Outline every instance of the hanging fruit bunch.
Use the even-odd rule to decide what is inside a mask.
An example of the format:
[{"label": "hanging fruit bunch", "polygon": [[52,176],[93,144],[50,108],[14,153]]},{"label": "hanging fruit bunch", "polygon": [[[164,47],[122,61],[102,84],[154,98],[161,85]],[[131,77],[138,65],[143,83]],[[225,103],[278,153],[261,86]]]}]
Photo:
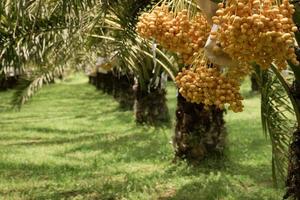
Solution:
[{"label": "hanging fruit bunch", "polygon": [[139,17],[139,21],[137,25],[137,31],[143,38],[150,39],[155,39],[157,43],[158,43],[168,50],[179,53],[183,60],[183,63],[188,64],[192,64],[193,58],[204,46],[208,37],[210,31],[210,27],[207,22],[204,16],[199,13],[195,16],[191,18],[190,17],[187,10],[182,10],[176,14],[172,12],[170,6],[164,5],[157,6],[149,13],[144,13]]},{"label": "hanging fruit bunch", "polygon": [[291,60],[295,65],[299,65],[294,51],[295,43],[295,36],[294,32],[298,30],[292,19],[292,16],[294,12],[294,6],[287,0],[283,0],[282,4],[277,4],[278,1],[274,0],[227,0],[226,4],[220,3],[215,17],[213,17],[213,23],[219,26],[216,31],[211,32],[210,38],[215,41],[218,46],[234,60],[237,60],[241,66],[245,66],[252,62],[256,62],[263,69],[267,69],[274,62],[280,71],[287,68],[286,60]]},{"label": "hanging fruit bunch", "polygon": [[214,105],[221,109],[224,109],[225,105],[229,104],[228,110],[229,109],[235,112],[243,112],[243,107],[242,102],[243,98],[239,92],[240,87],[240,83],[237,79],[233,79],[221,73],[220,74],[220,69],[212,65],[209,66],[206,61],[203,61],[198,64],[194,66],[189,69],[184,69],[177,75],[176,79],[176,83],[182,96],[188,101],[194,103],[202,103],[207,109],[211,106]]}]

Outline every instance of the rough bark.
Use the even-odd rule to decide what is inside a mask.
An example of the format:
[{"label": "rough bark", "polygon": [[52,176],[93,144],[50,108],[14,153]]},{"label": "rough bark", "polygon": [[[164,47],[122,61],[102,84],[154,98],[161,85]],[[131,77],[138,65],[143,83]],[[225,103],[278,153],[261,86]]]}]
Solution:
[{"label": "rough bark", "polygon": [[98,72],[97,71],[96,76],[90,76],[89,78],[89,82],[94,85],[95,85],[97,89],[101,90],[105,93],[112,94],[114,86],[113,85],[114,81],[114,77],[113,72],[103,73]]},{"label": "rough bark", "polygon": [[19,78],[18,76],[14,76],[6,77],[3,75],[2,77],[0,74],[0,90],[3,90],[12,89],[16,87],[18,83]]},{"label": "rough bark", "polygon": [[97,71],[96,81],[96,85],[95,85],[97,89],[102,90],[100,91],[106,92],[104,91],[105,89],[105,84],[108,84],[106,83],[105,82],[105,76],[106,74],[98,72]]},{"label": "rough bark", "polygon": [[175,135],[173,139],[173,143],[175,150],[175,160],[179,158],[186,159],[190,162],[194,163],[198,163],[206,157],[213,154],[216,155],[222,155],[225,145],[226,133],[224,117],[224,111],[219,109],[212,105],[208,111],[204,109],[203,105],[199,104],[191,103],[187,102],[179,93],[178,97],[176,115],[176,124]]},{"label": "rough bark", "polygon": [[[298,130],[293,133],[292,141],[290,145],[288,174],[286,183],[287,191],[285,196],[283,197],[286,199],[290,197],[297,200],[300,200],[300,129],[298,124]],[[291,91],[298,105],[299,105],[298,108],[300,108],[300,81],[296,80]]]},{"label": "rough bark", "polygon": [[114,85],[113,94],[114,98],[118,101],[121,109],[124,109],[129,110],[133,109],[134,101],[134,90],[133,92],[134,79],[132,75],[116,75],[118,76],[114,76],[114,82],[113,87]]},{"label": "rough bark", "polygon": [[259,84],[255,73],[252,73],[250,78],[251,80],[251,88],[252,92],[259,92],[260,90]]},{"label": "rough bark", "polygon": [[96,86],[97,78],[96,80],[97,75],[95,74],[92,74],[88,75],[89,79],[89,83],[95,86]]},{"label": "rough bark", "polygon": [[297,130],[293,135],[293,141],[290,146],[290,159],[289,163],[288,174],[286,184],[287,188],[287,192],[284,198],[286,199],[290,197],[294,198],[292,199],[300,200],[300,130]]},{"label": "rough bark", "polygon": [[[289,164],[287,180],[286,182],[287,190],[285,197],[286,198],[292,197],[293,199],[300,200],[300,122],[298,119],[298,130],[294,132],[291,145],[290,146],[290,151]],[[292,94],[297,103],[298,110],[300,107],[300,84],[299,71],[294,69],[293,69],[295,76],[296,80],[295,80],[292,88],[291,89]],[[295,1],[294,4],[295,8],[295,12],[293,16],[293,20],[297,26],[298,30],[295,34],[296,39],[299,45],[300,41],[300,19],[299,15],[300,11],[300,5],[298,1]],[[300,48],[296,46],[295,51],[295,52],[297,56],[297,60],[300,61]],[[296,66],[296,68],[298,67],[300,66]]]},{"label": "rough bark", "polygon": [[94,85],[98,89],[104,92],[105,93],[113,95],[113,96],[119,103],[121,109],[130,110],[134,109],[133,108],[134,102],[134,90],[133,92],[134,79],[132,75],[121,75],[117,73],[113,72],[103,73],[98,72],[98,73],[89,75],[89,83]]},{"label": "rough bark", "polygon": [[168,108],[166,102],[166,92],[165,88],[158,87],[156,88],[151,87],[149,91],[142,90],[138,83],[135,83],[134,89],[135,97],[134,106],[134,110],[135,118],[136,122],[140,124],[145,123],[149,124],[154,125],[158,124],[162,122],[169,122],[170,118]]}]

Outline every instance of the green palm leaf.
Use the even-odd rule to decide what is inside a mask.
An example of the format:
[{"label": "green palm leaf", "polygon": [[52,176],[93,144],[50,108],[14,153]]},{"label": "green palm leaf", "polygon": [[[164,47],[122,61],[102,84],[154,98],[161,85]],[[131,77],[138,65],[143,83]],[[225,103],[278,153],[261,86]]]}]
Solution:
[{"label": "green palm leaf", "polygon": [[[261,86],[261,113],[263,129],[264,132],[270,139],[272,147],[272,160],[273,178],[276,185],[278,184],[280,180],[284,180],[287,174],[288,162],[288,150],[292,135],[291,134],[295,128],[296,123],[297,121],[295,117],[295,111],[291,102],[290,98],[289,93],[283,85],[287,83],[285,79],[281,73],[280,74],[274,66],[272,71],[265,71],[261,72],[261,80],[260,78]],[[273,71],[276,70],[276,73]]]},{"label": "green palm leaf", "polygon": [[12,103],[14,107],[20,109],[23,104],[24,104],[46,84],[48,84],[52,82],[56,78],[63,75],[63,68],[61,67],[55,67],[50,70],[49,67],[44,71],[43,70],[39,71],[36,71],[35,74],[30,77],[30,79],[26,78],[21,79],[21,82],[13,96]]}]

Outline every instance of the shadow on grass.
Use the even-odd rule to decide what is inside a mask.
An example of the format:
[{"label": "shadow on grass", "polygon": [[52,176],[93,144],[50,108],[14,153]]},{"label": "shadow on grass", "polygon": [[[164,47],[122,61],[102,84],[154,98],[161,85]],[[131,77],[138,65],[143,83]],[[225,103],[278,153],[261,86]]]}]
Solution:
[{"label": "shadow on grass", "polygon": [[64,178],[64,176],[74,176],[79,173],[86,169],[83,167],[76,166],[67,164],[60,165],[56,164],[54,165],[44,163],[40,164],[36,164],[27,162],[22,163],[18,162],[16,162],[0,161],[0,177],[3,179],[8,179],[12,180],[21,179],[29,179],[33,177],[37,177],[40,179],[46,180],[49,179],[53,179]]},{"label": "shadow on grass", "polygon": [[88,143],[81,144],[59,155],[63,157],[69,154],[80,152],[93,152],[97,151],[102,154],[109,153],[115,154],[114,158],[115,162],[120,160],[127,162],[135,161],[152,160],[159,159],[163,156],[163,152],[161,148],[170,144],[165,144],[165,140],[162,141],[158,139],[159,129],[147,130],[147,134],[143,133],[143,129],[131,128],[121,133],[120,132],[118,137],[113,134],[109,137],[109,133],[106,138],[102,137],[94,138],[89,138],[89,140],[84,140]]},{"label": "shadow on grass", "polygon": [[[69,143],[83,141],[97,138],[101,139],[102,135],[110,134],[115,135],[120,134],[113,131],[110,133],[100,131],[96,131],[93,127],[91,122],[90,125],[81,127],[75,124],[75,128],[66,129],[56,128],[52,128],[47,126],[43,127],[34,127],[30,124],[24,124],[21,130],[19,131],[39,134],[39,136],[26,136],[26,134],[15,135],[11,136],[7,135],[1,136],[1,142],[16,140],[32,140],[30,141],[15,142],[6,145],[8,146],[29,145],[53,145]],[[130,128],[132,125],[132,118],[126,113],[121,112],[117,112],[117,109],[111,109],[104,114],[100,113],[91,112],[91,114],[78,116],[79,115],[72,117],[79,120],[84,117],[88,121],[93,121],[99,125],[103,124],[103,126],[125,123],[130,124]],[[43,139],[42,135],[50,135],[55,137],[52,139]],[[38,125],[38,122],[34,123]],[[76,136],[80,134],[82,136]],[[37,141],[31,141],[35,139]]]},{"label": "shadow on grass", "polygon": [[[74,143],[72,144],[90,141],[100,141],[107,135],[114,134],[116,133],[91,133],[90,131],[88,135],[87,132],[81,131],[62,130],[58,129],[44,128],[32,128],[31,131],[34,130],[38,130],[43,132],[44,133],[54,133],[58,134],[61,133],[62,137],[60,138],[48,139],[49,138],[44,139],[40,137],[23,137],[18,139],[23,140],[29,140],[27,141],[17,142],[4,145],[5,146],[26,146],[37,145],[41,146],[46,145],[59,145],[61,144]],[[63,137],[66,133],[70,134],[86,134],[84,135],[70,137],[70,135],[67,135],[67,137]],[[11,140],[15,139],[15,137],[9,138],[11,137],[7,137],[5,138],[1,138],[2,141],[7,140]],[[131,129],[127,130],[130,131]],[[102,142],[105,143],[105,141]]]},{"label": "shadow on grass", "polygon": [[72,134],[77,135],[75,134],[80,134],[84,133],[89,134],[86,130],[79,130],[65,129],[61,129],[45,127],[24,127],[23,130],[26,131],[33,132],[37,132],[43,134],[61,134],[62,137],[65,134]]},{"label": "shadow on grass", "polygon": [[5,104],[7,105],[0,105],[0,113],[5,113],[6,112],[13,111],[13,107],[9,104]]},{"label": "shadow on grass", "polygon": [[[62,176],[77,177],[73,184],[65,185],[53,185],[51,188],[51,182],[49,182],[47,187],[43,186],[36,188],[30,188],[20,189],[14,189],[13,193],[19,192],[20,193],[24,192],[33,199],[71,199],[77,196],[87,199],[120,199],[125,197],[132,192],[145,192],[145,183],[150,188],[154,186],[151,184],[157,180],[169,180],[175,177],[173,176],[185,178],[187,181],[191,175],[200,177],[197,181],[192,181],[178,189],[170,195],[159,198],[161,200],[195,200],[209,200],[222,199],[222,197],[231,197],[235,199],[264,199],[262,193],[250,191],[253,185],[246,185],[233,175],[240,175],[239,173],[225,170],[219,170],[210,168],[202,167],[195,169],[189,169],[175,170],[176,174],[170,171],[166,171],[162,174],[153,175],[153,174],[140,177],[133,174],[126,174],[119,180],[109,176],[105,176],[100,178],[94,177],[83,177],[79,180],[78,176],[81,172],[89,169],[77,168],[73,166],[66,165],[60,166],[36,165],[30,164],[0,163],[0,170],[4,172],[9,169],[9,173],[1,176],[3,178],[19,178],[27,179],[35,176],[42,180],[52,179],[57,181]],[[256,173],[265,166],[252,167],[236,165],[243,170],[247,169]],[[4,193],[9,193],[9,190]],[[177,168],[175,166],[170,168]],[[258,169],[255,171],[252,169]],[[200,178],[204,176],[206,178]]]},{"label": "shadow on grass", "polygon": [[[200,164],[191,166],[191,165],[184,167],[179,167],[181,163],[173,165],[166,170],[166,175],[170,174],[177,173],[182,177],[186,177],[188,179],[189,177],[198,176],[205,174],[216,173],[220,173],[227,174],[233,176],[242,176],[249,177],[258,183],[264,183],[272,185],[271,169],[271,165],[265,164],[258,164],[254,165],[246,164],[242,164],[232,158],[228,158],[225,154],[223,157],[218,156],[209,158],[202,161]],[[267,169],[270,168],[270,170]],[[169,177],[164,177],[167,178]]]},{"label": "shadow on grass", "polygon": [[[91,135],[87,135],[70,138],[71,137],[65,138],[53,139],[49,139],[35,138],[37,137],[31,138],[19,138],[21,139],[25,139],[30,141],[25,141],[12,143],[8,144],[4,144],[4,146],[26,146],[39,145],[43,146],[44,145],[57,145],[69,143],[73,143],[80,142],[86,140],[92,140],[100,137],[102,135],[97,134],[93,134]],[[35,141],[32,141],[33,140]]]},{"label": "shadow on grass", "polygon": [[159,200],[207,200],[228,199],[259,200],[266,199],[266,195],[260,191],[253,191],[252,188],[242,184],[242,182],[237,181],[237,183],[231,182],[230,177],[223,176],[219,176],[209,177],[205,180],[199,181],[194,181],[185,185],[178,190],[173,195],[159,198]]},{"label": "shadow on grass", "polygon": [[[234,194],[235,199],[264,199],[262,194],[251,192],[251,185],[246,185],[241,181],[237,180],[238,177],[250,177],[255,184],[270,184],[271,165],[262,164],[248,165],[238,162],[244,156],[243,149],[248,149],[251,155],[261,152],[266,144],[263,140],[253,139],[245,143],[244,139],[249,139],[254,137],[242,138],[244,142],[239,147],[235,147],[229,154],[236,157],[220,159],[210,159],[202,162],[200,166],[190,167],[183,167],[179,164],[177,165],[171,164],[172,155],[167,147],[169,140],[156,135],[163,133],[158,129],[151,129],[146,126],[132,126],[133,117],[127,112],[120,112],[116,103],[109,107],[113,108],[105,110],[109,103],[102,104],[102,94],[93,94],[90,88],[90,92],[83,93],[77,96],[83,100],[92,101],[98,98],[99,102],[88,105],[82,105],[83,101],[74,105],[84,110],[72,118],[94,120],[96,124],[98,119],[101,119],[100,126],[112,126],[112,130],[114,125],[131,123],[127,130],[106,131],[97,133],[88,128],[67,130],[44,127],[26,127],[25,131],[49,134],[61,134],[61,138],[57,137],[51,139],[35,138],[37,141],[14,142],[11,147],[38,145],[42,146],[67,144],[72,143],[73,147],[63,152],[59,152],[56,156],[64,158],[73,153],[81,153],[96,152],[97,159],[103,159],[102,154],[111,155],[111,167],[135,161],[142,162],[146,160],[153,163],[162,160],[166,162],[170,161],[170,165],[163,171],[147,175],[132,175],[127,179],[122,181],[110,180],[103,181],[103,177],[115,177],[116,174],[101,175],[97,180],[92,180],[92,175],[100,169],[91,165],[85,166],[50,164],[41,164],[0,162],[0,177],[7,179],[21,178],[25,180],[33,176],[44,180],[64,177],[77,179],[82,178],[83,185],[73,183],[61,188],[59,184],[49,188],[27,188],[23,191],[35,199],[72,199],[78,196],[87,199],[122,199],[130,192],[144,192],[145,181],[149,184],[148,188],[154,187],[154,182],[167,181],[175,177],[179,177],[186,180],[194,178],[191,182],[183,186],[170,196],[162,199],[209,199],[220,199]],[[61,96],[62,92],[67,94],[66,89],[72,91],[75,85],[67,85],[58,92],[53,90],[51,95]],[[246,124],[250,122],[238,120],[233,121],[233,126],[239,127],[242,123]],[[70,93],[65,99],[74,99],[74,93]],[[83,176],[82,171],[90,171],[91,175]],[[23,137],[17,139],[30,140],[34,138]],[[172,105],[176,102],[176,98],[172,98]],[[198,180],[194,181],[195,177],[204,177]],[[213,176],[205,176],[211,172]],[[109,95],[105,100],[110,101]],[[86,89],[82,85],[78,88]],[[172,108],[175,113],[175,105]],[[234,142],[234,146],[240,142]],[[121,171],[121,175],[127,174]],[[68,116],[73,114],[68,112]],[[245,127],[245,131],[250,129]],[[234,140],[238,140],[235,135]],[[216,177],[218,173],[222,175]]]},{"label": "shadow on grass", "polygon": [[204,182],[196,181],[185,185],[181,188],[174,193],[176,194],[172,194],[169,196],[157,198],[160,200],[213,200],[222,199],[222,197],[226,197],[228,187],[233,187],[229,185],[228,186],[228,181],[224,180],[224,177],[223,179],[209,180],[209,183],[207,180]]},{"label": "shadow on grass", "polygon": [[16,194],[14,193],[19,193],[20,196],[26,196],[30,199],[43,200],[47,200],[51,199],[55,200],[66,199],[76,199],[99,200],[111,200],[124,199],[124,194],[126,191],[126,184],[122,181],[102,180],[102,182],[93,182],[95,180],[88,180],[92,182],[88,182],[83,183],[79,181],[76,184],[75,182],[71,185],[66,186],[64,185],[57,185],[49,183],[47,185],[43,185],[39,187],[28,189],[30,188],[25,188],[14,190],[3,191],[3,193],[0,188],[0,195],[5,196],[3,195],[8,195],[11,193]]}]

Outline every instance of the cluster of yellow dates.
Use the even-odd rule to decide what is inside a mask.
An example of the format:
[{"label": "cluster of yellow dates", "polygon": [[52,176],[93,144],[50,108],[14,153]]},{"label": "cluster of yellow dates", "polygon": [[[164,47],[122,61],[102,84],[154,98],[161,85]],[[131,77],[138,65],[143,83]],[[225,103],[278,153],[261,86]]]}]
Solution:
[{"label": "cluster of yellow dates", "polygon": [[202,14],[198,14],[190,19],[189,15],[187,10],[183,10],[176,14],[170,11],[167,5],[164,5],[155,7],[150,13],[145,13],[140,16],[137,25],[137,31],[143,38],[150,39],[154,39],[161,45],[166,49],[175,52],[179,53],[183,60],[184,64],[192,64],[194,55],[198,53],[204,46],[210,32],[211,28]]},{"label": "cluster of yellow dates", "polygon": [[[150,13],[145,13],[140,16],[137,26],[137,31],[141,37],[148,39],[155,39],[160,45],[168,50],[179,53],[182,57],[185,64],[190,67],[182,69],[176,78],[176,83],[182,96],[186,98],[187,101],[195,103],[202,103],[206,107],[214,105],[222,109],[228,104],[230,109],[235,112],[240,112],[243,110],[242,97],[239,92],[240,86],[240,79],[246,75],[251,73],[251,68],[250,63],[256,63],[263,69],[268,69],[273,62],[280,70],[286,69],[287,65],[286,61],[290,60],[297,65],[299,64],[294,51],[295,45],[295,33],[297,29],[292,19],[294,11],[294,6],[287,0],[283,0],[281,4],[277,4],[277,0],[227,0],[226,4],[222,3],[218,3],[218,10],[212,20],[218,27],[216,31],[210,31],[211,27],[203,15],[199,13],[194,17],[190,17],[187,10],[183,10],[175,14],[171,10],[167,5],[156,6]],[[210,34],[210,39],[216,44],[215,49],[226,53],[239,64],[237,68],[228,69],[222,70],[219,66],[207,65],[206,61],[198,62],[194,62],[196,55],[199,56]]]},{"label": "cluster of yellow dates", "polygon": [[177,75],[176,79],[176,83],[182,96],[188,101],[194,103],[200,103],[204,104],[205,108],[214,105],[221,109],[224,109],[225,104],[229,104],[229,109],[235,112],[241,112],[243,109],[242,101],[243,99],[239,92],[240,88],[240,84],[238,80],[229,78],[222,74],[221,74],[219,69],[215,67],[208,68],[206,62],[201,62],[203,63],[198,64],[196,68],[184,69]]},{"label": "cluster of yellow dates", "polygon": [[295,36],[294,32],[298,30],[292,19],[292,16],[294,12],[294,6],[287,0],[283,0],[282,4],[278,5],[275,0],[228,0],[226,4],[220,3],[216,14],[213,18],[213,23],[219,26],[217,31],[211,33],[211,39],[216,40],[221,49],[242,65],[246,65],[250,62],[254,62],[264,69],[270,68],[273,61],[280,70],[287,68],[286,60],[290,60],[297,65],[299,64],[294,51],[294,40]]}]

